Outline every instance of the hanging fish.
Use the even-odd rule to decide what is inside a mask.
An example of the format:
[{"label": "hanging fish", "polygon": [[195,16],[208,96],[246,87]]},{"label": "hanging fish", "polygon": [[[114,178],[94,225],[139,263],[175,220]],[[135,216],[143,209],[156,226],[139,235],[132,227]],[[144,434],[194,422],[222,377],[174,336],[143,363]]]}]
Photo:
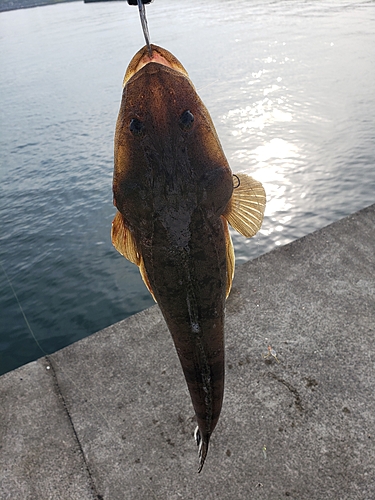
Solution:
[{"label": "hanging fish", "polygon": [[132,58],[124,77],[122,100],[115,132],[113,189],[115,205],[118,211],[112,223],[112,242],[116,249],[126,258],[138,266],[144,282],[160,308],[170,331],[181,363],[197,419],[196,440],[199,447],[199,473],[206,458],[210,438],[219,418],[222,406],[224,386],[224,315],[225,301],[230,291],[234,273],[235,259],[228,223],[245,237],[256,235],[262,223],[266,200],[264,190],[261,184],[245,174],[233,175],[226,159],[210,116],[181,63],[165,49],[152,45],[151,57],[147,45]]}]

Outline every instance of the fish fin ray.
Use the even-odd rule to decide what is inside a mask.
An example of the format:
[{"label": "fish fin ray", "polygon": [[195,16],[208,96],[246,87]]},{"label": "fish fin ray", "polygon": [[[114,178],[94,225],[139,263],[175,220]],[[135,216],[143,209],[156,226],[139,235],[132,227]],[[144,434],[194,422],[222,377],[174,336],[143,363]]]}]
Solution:
[{"label": "fish fin ray", "polygon": [[240,173],[235,175],[239,181],[239,186],[234,188],[232,196],[223,215],[232,227],[241,234],[246,237],[252,237],[257,233],[262,225],[266,203],[266,195],[262,184],[244,173]]},{"label": "fish fin ray", "polygon": [[229,230],[228,223],[223,217],[222,220],[224,229],[226,248],[226,255],[227,271],[226,294],[227,299],[231,290],[235,267],[235,257],[233,245],[231,237]]},{"label": "fish fin ray", "polygon": [[112,223],[112,229],[111,233],[112,243],[118,252],[122,255],[128,260],[138,266],[140,265],[141,257],[139,253],[133,236],[130,230],[126,227],[122,216],[120,212],[117,212]]},{"label": "fish fin ray", "polygon": [[144,263],[143,258],[141,258],[139,266],[139,270],[142,278],[148,290],[153,298],[156,303],[157,301],[154,295],[152,288],[150,284],[146,270]]},{"label": "fish fin ray", "polygon": [[123,218],[120,212],[117,212],[113,221],[111,234],[112,242],[117,251],[128,260],[138,266],[142,278],[147,288],[155,301],[156,303],[156,300],[149,281],[142,256],[138,251],[135,240],[130,230],[126,226]]}]

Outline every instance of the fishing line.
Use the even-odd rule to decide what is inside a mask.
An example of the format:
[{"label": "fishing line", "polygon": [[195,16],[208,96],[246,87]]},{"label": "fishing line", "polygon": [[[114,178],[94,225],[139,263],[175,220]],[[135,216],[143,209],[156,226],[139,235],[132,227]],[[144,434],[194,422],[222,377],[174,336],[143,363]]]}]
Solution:
[{"label": "fishing line", "polygon": [[25,313],[20,302],[15,290],[9,277],[5,270],[5,269],[1,261],[0,260],[0,265],[6,278],[14,296],[21,312],[28,329],[38,347],[45,356],[48,356],[48,353],[42,348],[35,335],[29,323]]},{"label": "fishing line", "polygon": [[217,78],[211,82],[207,83],[204,85],[200,87],[197,87],[197,92],[200,94],[202,90],[205,90],[210,87],[214,85],[218,82],[221,81]]},{"label": "fishing line", "polygon": [[148,52],[151,59],[152,55],[152,50],[150,42],[150,38],[147,21],[145,7],[141,0],[137,0],[137,1],[142,28],[148,50]]},{"label": "fishing line", "polygon": [[[47,360],[50,366],[46,366],[48,371],[52,367],[52,372],[59,390],[65,410],[71,423],[75,436],[79,446],[90,478],[95,486],[95,484],[91,476],[91,472],[89,467],[80,441],[72,420],[65,398],[60,389],[54,364],[71,383],[84,400],[91,406],[100,418],[104,421],[111,433],[110,439],[116,444],[120,443],[120,448],[124,448],[124,444],[121,439],[115,440],[115,436],[120,434],[120,430],[113,426],[101,412],[95,404],[90,400],[94,393],[88,390],[84,393],[62,367],[60,363],[55,360],[52,361],[50,355],[54,353],[47,353],[40,344],[35,335],[28,320],[17,294],[9,277],[1,261],[0,260],[0,265],[21,312],[29,332],[40,350]],[[157,498],[153,490],[148,486],[146,482],[142,483],[151,494],[153,498]],[[140,473],[134,469],[133,469],[140,478],[142,479]]]}]

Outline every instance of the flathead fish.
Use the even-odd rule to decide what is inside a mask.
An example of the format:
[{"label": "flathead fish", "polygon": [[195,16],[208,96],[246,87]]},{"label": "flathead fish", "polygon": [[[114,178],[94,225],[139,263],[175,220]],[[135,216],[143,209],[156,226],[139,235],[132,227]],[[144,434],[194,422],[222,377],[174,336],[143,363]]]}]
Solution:
[{"label": "flathead fish", "polygon": [[151,57],[146,46],[132,58],[124,77],[122,100],[115,132],[113,189],[115,206],[118,210],[112,224],[112,241],[116,249],[125,257],[138,266],[145,284],[159,306],[172,336],[184,374],[195,412],[198,426],[195,435],[199,450],[199,473],[206,458],[210,438],[219,418],[222,406],[224,387],[224,317],[225,301],[230,291],[235,267],[234,251],[227,223],[247,238],[255,235],[262,223],[265,204],[265,193],[261,184],[245,174],[232,174],[210,116],[181,63],[165,49],[152,45]]}]

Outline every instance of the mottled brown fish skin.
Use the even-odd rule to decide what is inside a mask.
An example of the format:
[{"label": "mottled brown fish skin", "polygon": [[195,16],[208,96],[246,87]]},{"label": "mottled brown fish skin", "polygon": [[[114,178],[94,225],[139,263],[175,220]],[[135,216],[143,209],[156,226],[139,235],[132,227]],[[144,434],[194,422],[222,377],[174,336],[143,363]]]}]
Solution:
[{"label": "mottled brown fish skin", "polygon": [[[218,421],[222,405],[224,386],[224,310],[227,278],[226,241],[227,222],[222,216],[233,192],[232,173],[225,157],[208,113],[188,78],[174,69],[152,62],[139,69],[125,85],[115,135],[114,202],[136,243],[137,250],[143,259],[149,284],[158,303],[171,333],[183,370],[196,415],[201,438],[206,446],[200,468],[202,468],[210,437]],[[139,131],[131,131],[130,125],[135,118]]]}]

